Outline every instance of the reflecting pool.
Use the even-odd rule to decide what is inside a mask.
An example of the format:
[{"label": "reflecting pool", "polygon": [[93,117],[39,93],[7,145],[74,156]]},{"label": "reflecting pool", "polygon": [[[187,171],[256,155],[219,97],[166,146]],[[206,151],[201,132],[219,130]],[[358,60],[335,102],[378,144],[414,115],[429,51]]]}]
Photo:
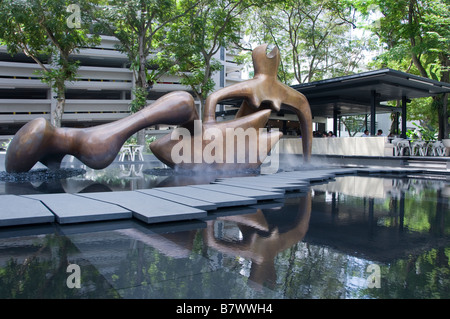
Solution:
[{"label": "reflecting pool", "polygon": [[187,171],[183,172],[176,172],[158,161],[151,161],[134,163],[126,162],[121,163],[116,161],[104,169],[97,170],[87,167],[74,158],[72,161],[64,161],[61,169],[52,171],[38,165],[27,173],[9,174],[1,170],[2,166],[0,164],[0,195],[7,194],[22,195],[26,194],[71,193],[125,191],[158,187],[178,186],[209,183],[220,177],[246,176],[259,174],[255,171],[250,171],[230,173],[206,173],[201,175]]},{"label": "reflecting pool", "polygon": [[[8,227],[0,230],[0,298],[257,298],[309,299],[314,298],[450,298],[450,182],[446,179],[372,177],[352,176],[339,177],[327,183],[312,185],[308,192],[287,194],[283,201],[271,201],[248,207],[216,211],[205,219],[187,222],[147,225],[134,220],[68,225],[48,224],[30,227]],[[68,272],[68,265],[77,265],[78,271]],[[78,275],[80,288],[74,287]]]}]

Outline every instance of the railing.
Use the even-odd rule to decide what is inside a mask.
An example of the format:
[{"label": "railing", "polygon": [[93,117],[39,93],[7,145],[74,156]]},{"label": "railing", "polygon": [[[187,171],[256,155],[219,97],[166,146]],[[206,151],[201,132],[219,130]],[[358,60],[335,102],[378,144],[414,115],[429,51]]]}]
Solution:
[{"label": "railing", "polygon": [[[398,139],[389,144],[388,137],[341,137],[339,138],[313,138],[312,147],[312,154],[319,155],[365,156],[405,156],[409,155],[414,156],[448,156],[450,148],[450,140],[439,141],[426,143],[421,153],[418,148],[414,148],[415,144],[405,139]],[[279,146],[280,153],[291,154],[303,154],[302,143],[301,138],[281,138]]]},{"label": "railing", "polygon": [[421,156],[448,156],[449,152],[450,146],[448,142],[450,140],[436,141],[412,140],[398,138],[400,139],[394,139],[392,142],[396,156],[403,156],[407,155],[414,156],[418,155]]},{"label": "railing", "polygon": [[[372,137],[368,138],[354,137],[342,137],[340,138],[313,138],[312,149],[312,154],[323,155],[335,155],[358,156],[386,156],[386,152],[385,148],[387,143],[387,137]],[[299,154],[303,154],[302,146],[302,142],[301,138],[282,138],[280,141],[280,153]]]}]

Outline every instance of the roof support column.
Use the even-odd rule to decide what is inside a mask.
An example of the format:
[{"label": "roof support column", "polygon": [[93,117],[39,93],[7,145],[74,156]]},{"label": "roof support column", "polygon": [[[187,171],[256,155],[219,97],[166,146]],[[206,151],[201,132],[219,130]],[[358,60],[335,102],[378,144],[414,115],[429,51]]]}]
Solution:
[{"label": "roof support column", "polygon": [[338,126],[338,115],[341,113],[336,109],[334,109],[333,112],[333,133],[337,136],[338,132],[337,134]]},{"label": "roof support column", "polygon": [[371,116],[370,121],[370,135],[373,136],[375,135],[375,131],[376,127],[375,128],[376,122],[376,107],[379,102],[377,100],[377,94],[375,90],[372,90],[371,93],[371,99],[370,112]]},{"label": "roof support column", "polygon": [[406,138],[406,134],[407,128],[406,124],[407,122],[407,103],[409,102],[406,96],[402,96],[402,113],[401,111],[402,123],[401,133],[400,137],[402,138]]},{"label": "roof support column", "polygon": [[339,116],[338,119],[338,133],[335,134],[339,134],[335,136],[341,137],[341,124],[342,116]]}]

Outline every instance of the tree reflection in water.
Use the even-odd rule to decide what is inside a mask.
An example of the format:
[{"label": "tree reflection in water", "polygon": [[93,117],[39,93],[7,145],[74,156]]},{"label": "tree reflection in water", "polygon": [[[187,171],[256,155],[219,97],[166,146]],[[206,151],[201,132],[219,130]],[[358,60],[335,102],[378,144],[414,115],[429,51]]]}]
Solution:
[{"label": "tree reflection in water", "polygon": [[[21,238],[20,242],[28,242],[27,246],[16,247],[16,244],[9,247],[2,246],[1,256],[5,261],[0,268],[0,299],[18,298],[22,299],[47,298],[61,298],[65,299],[80,298],[118,298],[117,294],[93,266],[80,259],[71,258],[78,250],[67,237],[54,234],[44,236]],[[82,289],[71,289],[67,287],[66,281],[68,276],[67,266],[72,263],[79,263],[83,268],[81,275]],[[18,258],[4,258],[9,254],[21,256]]]},{"label": "tree reflection in water", "polygon": [[[87,226],[80,227],[81,231],[65,236],[50,231],[46,236],[19,236],[8,238],[5,234],[0,240],[0,298],[7,298],[289,298],[450,298],[450,245],[449,182],[418,179],[379,178],[352,176],[339,178],[327,184],[313,186],[311,192],[289,196],[275,208],[249,208],[245,214],[236,213],[219,218],[219,212],[203,223],[147,226],[136,222],[130,226],[90,231]],[[68,289],[65,284],[67,263],[79,263],[82,270],[82,289]],[[367,266],[374,263],[381,267],[381,288],[368,288],[366,280],[370,273],[366,272]],[[350,188],[371,195],[363,196],[351,193]],[[349,188],[343,184],[345,178],[353,186]],[[180,231],[177,227],[190,227]],[[159,230],[163,226],[169,230]]]}]

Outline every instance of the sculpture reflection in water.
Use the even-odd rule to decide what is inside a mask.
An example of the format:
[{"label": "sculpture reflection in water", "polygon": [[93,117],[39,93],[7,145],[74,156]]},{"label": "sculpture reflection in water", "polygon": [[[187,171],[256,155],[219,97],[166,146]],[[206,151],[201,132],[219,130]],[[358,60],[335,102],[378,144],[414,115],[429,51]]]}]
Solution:
[{"label": "sculpture reflection in water", "polygon": [[[273,208],[255,209],[254,213],[221,217],[207,222],[207,227],[201,231],[204,245],[229,256],[241,257],[251,261],[249,284],[252,288],[258,290],[264,287],[274,288],[277,278],[275,266],[275,260],[278,254],[292,247],[304,238],[308,230],[311,213],[311,192],[307,192],[302,196],[295,197],[295,205],[284,205],[280,202],[280,207]],[[165,255],[176,258],[188,258],[194,246],[197,230],[154,235],[148,235],[135,228],[129,228],[118,232],[129,237],[143,242],[157,249]],[[239,239],[231,239],[215,234],[216,224],[222,222],[232,223],[238,228],[242,235]]]},{"label": "sculpture reflection in water", "polygon": [[[58,168],[65,154],[73,155],[90,168],[103,169],[113,162],[125,141],[136,132],[147,127],[159,124],[176,125],[190,134],[188,141],[182,141],[187,145],[193,145],[194,151],[199,145],[202,155],[206,148],[215,159],[212,163],[202,157],[197,161],[198,151],[183,155],[184,160],[179,162],[173,158],[174,148],[180,142],[180,138],[170,134],[151,144],[151,150],[162,162],[173,168],[178,167],[190,169],[209,167],[215,169],[234,170],[258,168],[283,133],[261,131],[265,126],[272,110],[279,111],[282,107],[293,110],[299,118],[302,135],[304,160],[309,162],[312,142],[312,119],[311,112],[307,99],[300,93],[278,81],[277,72],[280,61],[280,54],[276,47],[267,55],[267,45],[261,45],[252,52],[255,75],[253,79],[221,89],[211,94],[206,101],[203,122],[200,123],[193,97],[187,92],[173,92],[165,95],[140,111],[120,120],[106,124],[83,129],[73,128],[56,128],[43,118],[38,118],[28,123],[17,132],[9,146],[4,164],[7,172],[25,172],[30,170],[38,161],[50,168]],[[244,99],[234,121],[216,122],[215,113],[217,103],[227,99]],[[260,131],[253,139],[244,145],[224,143],[227,131],[239,129],[243,132],[250,128]],[[257,159],[250,161],[250,155],[255,151],[248,146],[250,142],[256,144],[259,151]],[[239,162],[234,155],[243,148],[245,152],[245,161]],[[214,129],[214,137],[204,138],[204,132]],[[222,146],[217,146],[218,139],[222,141]],[[200,124],[200,130],[195,130],[196,124]],[[214,148],[209,144],[214,142]]]},{"label": "sculpture reflection in water", "polygon": [[[228,216],[209,222],[204,237],[206,245],[226,254],[251,260],[251,267],[249,279],[251,280],[250,284],[256,284],[254,288],[260,288],[263,286],[274,287],[276,283],[276,279],[275,258],[279,253],[291,247],[302,240],[306,234],[309,226],[311,211],[311,193],[309,192],[303,196],[298,197],[298,208],[289,210],[285,209],[281,212],[277,209],[258,209],[255,214]],[[238,241],[229,241],[218,238],[214,235],[214,224],[221,220],[234,221],[242,234],[242,238]]]}]

